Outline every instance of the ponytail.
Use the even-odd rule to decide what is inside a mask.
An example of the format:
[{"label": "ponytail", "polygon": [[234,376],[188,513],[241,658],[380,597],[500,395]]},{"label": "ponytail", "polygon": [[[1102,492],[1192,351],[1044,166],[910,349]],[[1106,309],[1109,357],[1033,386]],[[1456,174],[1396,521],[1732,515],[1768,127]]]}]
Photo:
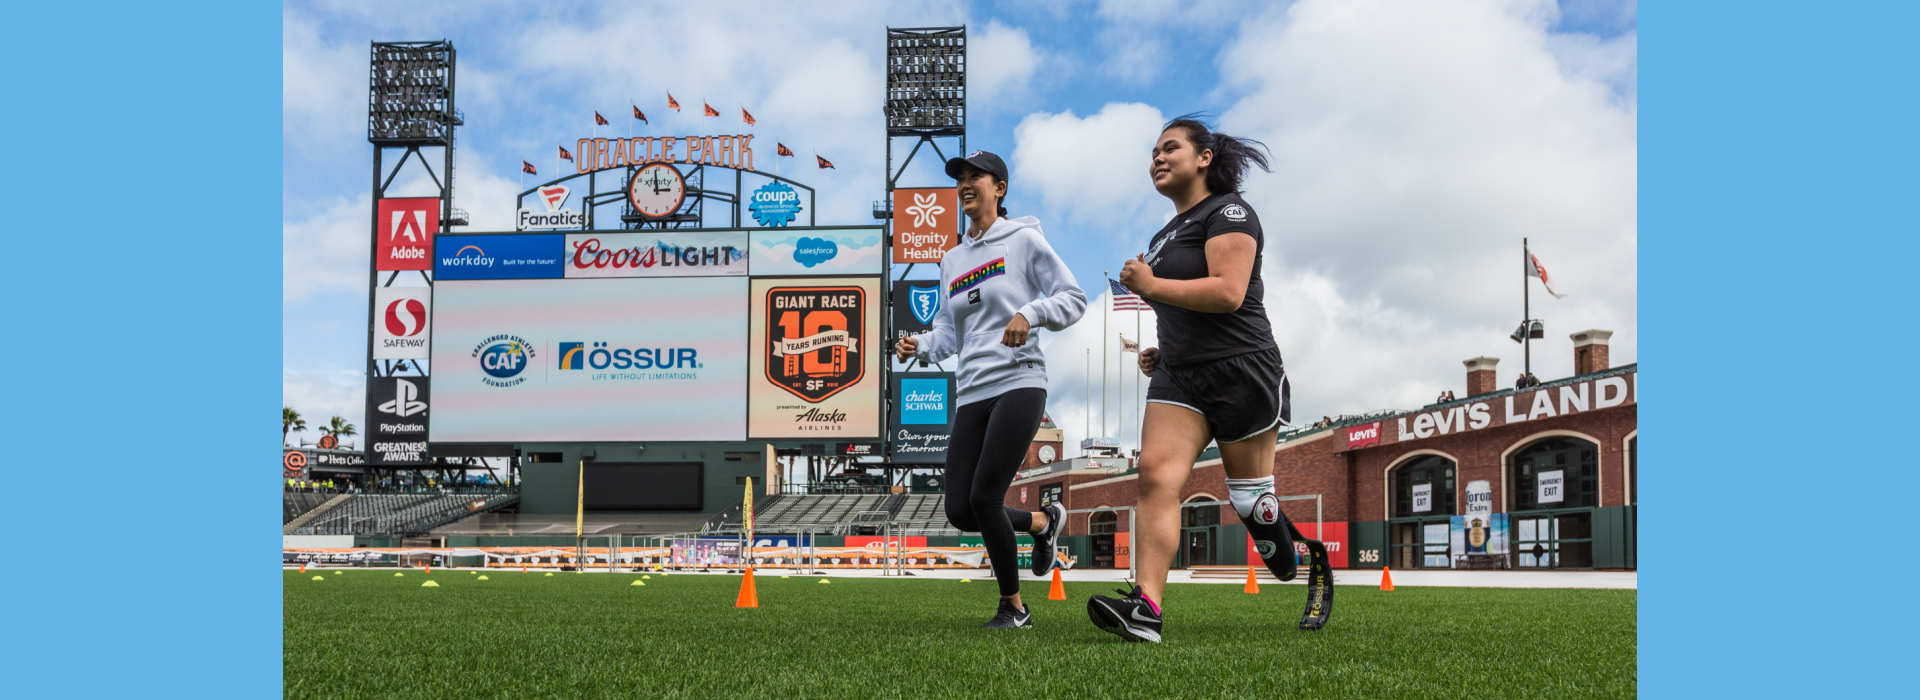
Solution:
[{"label": "ponytail", "polygon": [[1164,126],[1162,132],[1178,127],[1185,131],[1196,152],[1212,150],[1213,162],[1205,169],[1204,176],[1206,187],[1213,194],[1238,192],[1250,163],[1270,173],[1269,158],[1270,152],[1264,144],[1256,140],[1231,136],[1213,131],[1203,122],[1201,113],[1191,113],[1174,118]]}]

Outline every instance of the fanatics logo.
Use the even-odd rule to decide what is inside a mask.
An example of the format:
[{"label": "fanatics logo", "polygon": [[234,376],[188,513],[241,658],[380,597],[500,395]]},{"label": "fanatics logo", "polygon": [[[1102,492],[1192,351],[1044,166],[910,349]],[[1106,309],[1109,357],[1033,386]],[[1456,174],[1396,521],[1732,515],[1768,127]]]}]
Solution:
[{"label": "fanatics logo", "polygon": [[1230,204],[1222,209],[1222,214],[1229,220],[1239,222],[1245,221],[1247,217],[1247,212],[1245,208],[1237,204]]}]

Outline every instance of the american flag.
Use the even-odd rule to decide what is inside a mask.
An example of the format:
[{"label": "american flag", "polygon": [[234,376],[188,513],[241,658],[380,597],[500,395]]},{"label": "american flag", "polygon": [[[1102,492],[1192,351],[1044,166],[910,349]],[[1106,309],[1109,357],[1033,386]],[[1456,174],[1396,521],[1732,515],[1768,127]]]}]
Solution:
[{"label": "american flag", "polygon": [[1112,300],[1113,310],[1118,311],[1130,310],[1141,311],[1152,311],[1151,307],[1140,297],[1121,285],[1118,281],[1108,278]]}]

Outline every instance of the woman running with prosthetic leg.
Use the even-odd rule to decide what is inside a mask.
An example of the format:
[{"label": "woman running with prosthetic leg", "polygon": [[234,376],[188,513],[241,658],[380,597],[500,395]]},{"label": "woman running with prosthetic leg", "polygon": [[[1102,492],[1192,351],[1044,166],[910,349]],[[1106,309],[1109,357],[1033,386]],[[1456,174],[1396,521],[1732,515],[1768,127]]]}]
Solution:
[{"label": "woman running with prosthetic leg", "polygon": [[1047,380],[1044,355],[1029,332],[1034,326],[1060,332],[1079,320],[1087,303],[1069,270],[1044,239],[1035,217],[1009,218],[1001,205],[1008,189],[1006,164],[994,153],[977,152],[948,161],[945,172],[956,179],[959,201],[971,224],[958,245],[943,255],[940,282],[947,295],[936,313],[931,332],[901,339],[894,350],[901,362],[915,358],[934,363],[958,353],[956,416],[947,454],[945,507],[950,522],[961,531],[980,532],[1001,594],[997,613],[984,628],[1032,628],[1031,616],[1021,599],[1015,532],[1033,534],[1032,574],[1043,577],[1055,565],[1055,545],[1065,523],[1065,508],[1056,503],[1034,513],[1005,506],[1006,493],[1045,414]]},{"label": "woman running with prosthetic leg", "polygon": [[[1281,357],[1263,306],[1264,287],[1260,271],[1265,239],[1257,216],[1238,191],[1248,163],[1268,169],[1260,143],[1215,133],[1190,115],[1168,122],[1154,147],[1149,172],[1156,189],[1173,202],[1178,213],[1152,238],[1148,252],[1124,263],[1119,282],[1145,299],[1157,314],[1159,347],[1144,350],[1138,358],[1142,372],[1151,377],[1143,421],[1135,550],[1138,584],[1119,598],[1092,596],[1088,613],[1097,626],[1131,641],[1161,642],[1166,579],[1179,539],[1179,494],[1199,454],[1213,441],[1219,444],[1230,500],[1270,571],[1283,582],[1296,577],[1296,531],[1283,513],[1272,482],[1278,428],[1290,419],[1289,388]],[[1331,591],[1330,571],[1324,577],[1324,549],[1317,549],[1316,582],[1310,589],[1309,612],[1301,627],[1317,629],[1324,622]]]}]

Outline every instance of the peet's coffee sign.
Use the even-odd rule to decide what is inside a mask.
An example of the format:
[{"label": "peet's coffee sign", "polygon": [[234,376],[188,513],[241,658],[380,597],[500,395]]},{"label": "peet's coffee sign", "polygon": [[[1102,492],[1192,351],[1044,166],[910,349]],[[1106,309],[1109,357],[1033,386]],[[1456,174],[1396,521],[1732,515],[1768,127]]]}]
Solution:
[{"label": "peet's coffee sign", "polygon": [[1363,434],[1369,426],[1365,424],[1346,428],[1348,449],[1432,438],[1576,414],[1637,403],[1637,370],[1558,386],[1548,386],[1424,412],[1405,414],[1394,418],[1393,422],[1371,424],[1378,427],[1374,441],[1368,442]]},{"label": "peet's coffee sign", "polygon": [[577,140],[574,161],[578,172],[582,174],[603,170],[658,163],[701,164],[756,171],[751,143],[755,136],[750,135],[731,135],[672,137],[584,138]]}]

